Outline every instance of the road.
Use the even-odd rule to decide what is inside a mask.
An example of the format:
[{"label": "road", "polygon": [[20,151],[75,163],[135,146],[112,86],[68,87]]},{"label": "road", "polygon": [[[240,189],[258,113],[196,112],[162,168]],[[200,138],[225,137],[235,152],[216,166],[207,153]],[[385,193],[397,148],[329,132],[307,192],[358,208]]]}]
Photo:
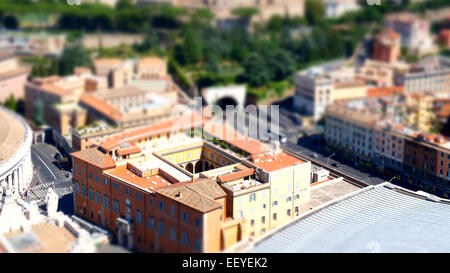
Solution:
[{"label": "road", "polygon": [[[322,164],[326,165],[328,160],[328,165],[330,170],[336,170],[363,181],[370,185],[377,185],[387,181],[386,180],[364,171],[359,170],[357,167],[348,165],[342,162],[339,162],[340,166],[337,168],[331,165],[338,162],[332,158],[328,159],[331,154],[325,150],[323,144],[315,143],[311,137],[300,142],[297,141],[302,128],[294,122],[294,116],[300,117],[299,115],[290,111],[286,105],[279,105],[279,116],[275,115],[270,117],[271,120],[278,123],[279,128],[271,131],[280,132],[287,136],[287,142],[282,144],[283,149],[296,153],[307,159],[317,161]],[[247,127],[250,122],[265,122],[269,124],[268,120],[261,119],[253,114],[249,114],[247,120]],[[242,126],[236,128],[241,132],[245,132],[245,130]],[[259,108],[260,113],[265,111],[264,106]],[[314,158],[313,153],[318,156]],[[266,112],[270,113],[270,109]]]},{"label": "road", "polygon": [[31,150],[31,157],[35,172],[27,195],[26,201],[39,200],[44,200],[45,195],[49,188],[54,186],[54,190],[58,195],[60,199],[58,205],[60,210],[69,215],[73,214],[72,177],[70,170],[61,170],[57,165],[54,156],[58,152],[57,148],[48,144],[42,143],[38,144],[32,145]]}]

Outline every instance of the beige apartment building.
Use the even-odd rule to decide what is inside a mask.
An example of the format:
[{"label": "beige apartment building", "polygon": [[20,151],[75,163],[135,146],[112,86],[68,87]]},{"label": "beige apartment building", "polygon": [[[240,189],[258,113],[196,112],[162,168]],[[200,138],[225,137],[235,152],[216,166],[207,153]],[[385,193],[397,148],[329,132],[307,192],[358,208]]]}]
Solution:
[{"label": "beige apartment building", "polygon": [[30,71],[30,67],[20,64],[17,59],[14,55],[8,52],[4,52],[0,51],[0,102],[5,101],[12,94],[16,99],[23,98],[24,94],[24,86],[27,80]]},{"label": "beige apartment building", "polygon": [[350,67],[346,68],[338,67],[340,68],[315,67],[295,74],[295,84],[294,107],[300,111],[307,114],[312,115],[314,120],[317,121],[321,118],[325,111],[325,107],[330,104],[339,100],[360,98],[365,97],[368,86],[365,81],[356,78],[354,68]]}]

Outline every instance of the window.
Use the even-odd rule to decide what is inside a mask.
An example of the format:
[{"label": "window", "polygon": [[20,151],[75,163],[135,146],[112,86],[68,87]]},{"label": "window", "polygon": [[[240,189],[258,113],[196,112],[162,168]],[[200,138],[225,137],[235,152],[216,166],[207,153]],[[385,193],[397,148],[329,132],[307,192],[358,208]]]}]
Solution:
[{"label": "window", "polygon": [[118,184],[117,183],[113,183],[113,186],[114,190],[118,190]]},{"label": "window", "polygon": [[94,200],[94,194],[92,189],[89,189],[89,199]]},{"label": "window", "polygon": [[160,233],[164,234],[164,231],[165,229],[163,220],[160,220],[159,223],[158,229]]},{"label": "window", "polygon": [[82,169],[82,175],[84,176],[85,175],[85,171],[83,167]]},{"label": "window", "polygon": [[140,193],[138,193],[140,192],[136,193],[136,196],[137,200],[142,200],[142,197]]},{"label": "window", "polygon": [[103,181],[104,185],[108,185],[108,179],[107,178],[103,178]]},{"label": "window", "polygon": [[171,226],[170,227],[170,238],[173,240],[177,239],[176,238],[176,231],[175,227]]},{"label": "window", "polygon": [[182,217],[183,221],[188,222],[188,213],[184,211],[182,213]]},{"label": "window", "polygon": [[130,189],[129,188],[125,188],[125,193],[128,195],[130,195]]},{"label": "window", "polygon": [[188,245],[188,235],[186,231],[182,231],[181,241],[183,243],[181,244]]},{"label": "window", "polygon": [[201,227],[201,219],[197,217],[195,219],[195,224],[197,227]]},{"label": "window", "polygon": [[256,193],[253,193],[249,195],[249,200],[250,202],[255,201],[256,201]]},{"label": "window", "polygon": [[148,224],[149,228],[154,229],[154,218],[153,216],[149,216]]},{"label": "window", "polygon": [[105,207],[109,207],[109,199],[108,195],[104,195],[103,203]]},{"label": "window", "polygon": [[153,204],[153,198],[150,198],[149,202],[152,207]]},{"label": "window", "polygon": [[100,176],[98,175],[96,175],[96,181],[99,182],[100,182]]},{"label": "window", "polygon": [[89,178],[93,179],[91,178],[93,178],[92,172],[89,172]]},{"label": "window", "polygon": [[254,227],[254,220],[253,218],[250,222],[252,227],[253,225]]},{"label": "window", "polygon": [[276,220],[277,218],[277,214],[275,212],[273,215],[273,220]]},{"label": "window", "polygon": [[75,165],[75,171],[78,173],[79,170],[78,165]]},{"label": "window", "polygon": [[159,201],[159,208],[162,210],[164,210],[164,205],[163,201]]},{"label": "window", "polygon": [[202,242],[200,238],[195,238],[195,241],[194,246],[195,250],[200,251],[201,251],[202,247]]},{"label": "window", "polygon": [[142,212],[140,210],[136,210],[136,222],[140,224],[142,224]]},{"label": "window", "polygon": [[261,221],[263,223],[265,223],[265,216],[262,216]]},{"label": "window", "polygon": [[294,197],[297,199],[301,198],[300,197],[300,194],[298,194]]},{"label": "window", "polygon": [[262,204],[263,209],[266,209],[266,204]]},{"label": "window", "polygon": [[272,206],[276,206],[278,203],[279,202],[275,201],[272,203]]},{"label": "window", "polygon": [[172,206],[171,205],[170,210],[171,215],[175,215],[175,208],[176,207]]},{"label": "window", "polygon": [[101,204],[101,193],[100,192],[96,192],[96,199],[97,203]]},{"label": "window", "polygon": [[286,201],[289,202],[292,200],[291,196],[290,198],[289,196]]},{"label": "window", "polygon": [[82,195],[85,196],[86,196],[86,186],[82,185]]},{"label": "window", "polygon": [[75,182],[75,191],[78,192],[79,192],[79,183],[77,182]]},{"label": "window", "polygon": [[119,204],[118,200],[115,200],[114,198],[113,203],[113,211],[118,212],[119,210]]},{"label": "window", "polygon": [[288,209],[287,211],[287,215],[290,216],[291,214],[291,209]]}]

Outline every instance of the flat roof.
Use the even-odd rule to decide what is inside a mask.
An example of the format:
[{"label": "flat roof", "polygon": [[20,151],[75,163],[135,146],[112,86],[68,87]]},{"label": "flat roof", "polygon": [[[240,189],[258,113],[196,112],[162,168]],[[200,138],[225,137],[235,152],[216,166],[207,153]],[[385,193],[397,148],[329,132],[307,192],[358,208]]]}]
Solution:
[{"label": "flat roof", "polygon": [[158,188],[172,185],[173,183],[169,181],[167,177],[158,172],[158,174],[146,176],[142,177],[134,173],[131,169],[136,168],[138,171],[145,172],[156,169],[162,170],[166,174],[179,182],[186,182],[191,180],[191,177],[170,164],[154,155],[150,155],[145,161],[142,157],[141,160],[129,160],[130,165],[129,169],[125,166],[119,166],[112,170],[105,171],[105,174],[118,178],[138,187],[151,191]]},{"label": "flat roof", "polygon": [[307,162],[282,151],[275,154],[268,153],[259,155],[253,156],[253,164],[269,172],[278,170],[287,167],[293,166],[297,164],[301,164]]},{"label": "flat roof", "polygon": [[404,252],[416,253],[423,252],[450,252],[450,232],[450,211],[449,200],[434,201],[417,193],[411,192],[399,187],[392,188],[388,182],[374,187],[368,187],[342,200],[301,216],[292,223],[270,233],[254,243],[252,247],[245,251],[256,253],[299,253],[304,252],[317,253],[321,252],[342,253],[366,253],[371,252],[375,249],[383,253]]},{"label": "flat roof", "polygon": [[30,231],[24,231],[26,232],[18,231],[4,234],[6,239],[13,247],[15,251],[25,253],[66,253],[70,244],[76,241],[78,239],[65,227],[59,227],[49,223],[43,222],[32,226]]}]

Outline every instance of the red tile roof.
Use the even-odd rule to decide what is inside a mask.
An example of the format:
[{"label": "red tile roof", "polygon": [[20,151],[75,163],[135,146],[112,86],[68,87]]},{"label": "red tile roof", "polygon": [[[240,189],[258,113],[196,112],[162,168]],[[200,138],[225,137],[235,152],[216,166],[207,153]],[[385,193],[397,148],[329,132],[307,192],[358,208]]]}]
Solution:
[{"label": "red tile roof", "polygon": [[305,161],[284,152],[280,152],[274,155],[266,154],[253,156],[253,163],[257,166],[269,172],[296,165],[296,164],[300,164],[305,163]]},{"label": "red tile roof", "polygon": [[404,86],[391,86],[387,87],[381,87],[369,88],[367,91],[367,96],[370,97],[380,97],[393,95],[396,93],[402,93],[402,95],[405,91],[405,90]]},{"label": "red tile roof", "polygon": [[126,168],[126,166],[120,166],[112,170],[105,171],[105,174],[116,177],[129,183],[136,186],[152,191],[159,188],[168,186],[173,184],[158,172],[158,174],[145,177],[141,177],[135,174]]},{"label": "red tile roof", "polygon": [[127,155],[129,154],[133,154],[141,152],[141,148],[140,148],[136,146],[130,146],[132,147],[123,148],[118,150],[117,152],[119,156]]},{"label": "red tile roof", "polygon": [[253,168],[249,168],[247,169],[232,173],[224,174],[217,177],[218,180],[223,183],[224,182],[234,181],[235,180],[249,176],[254,174],[255,172]]},{"label": "red tile roof", "polygon": [[87,162],[103,169],[115,167],[115,163],[111,156],[108,154],[106,154],[99,150],[98,147],[93,147],[95,148],[90,148],[76,152],[72,153],[71,156]]},{"label": "red tile roof", "polygon": [[242,150],[250,154],[258,154],[269,151],[270,147],[261,142],[251,138],[247,136],[242,135],[235,130],[229,126],[224,125],[220,124],[208,124],[204,126],[204,131],[219,139],[220,139]]},{"label": "red tile roof", "polygon": [[82,95],[80,99],[80,102],[93,109],[99,112],[112,120],[117,121],[121,120],[121,114],[116,108],[104,101],[92,95],[86,94],[87,95]]},{"label": "red tile roof", "polygon": [[104,150],[108,151],[116,147],[122,143],[126,143],[127,142],[132,143],[148,137],[170,132],[174,130],[182,130],[194,127],[199,126],[205,121],[200,115],[195,113],[195,114],[186,115],[181,117],[175,117],[165,121],[147,126],[134,130],[121,133],[112,136],[108,138],[102,143],[100,145]]}]

